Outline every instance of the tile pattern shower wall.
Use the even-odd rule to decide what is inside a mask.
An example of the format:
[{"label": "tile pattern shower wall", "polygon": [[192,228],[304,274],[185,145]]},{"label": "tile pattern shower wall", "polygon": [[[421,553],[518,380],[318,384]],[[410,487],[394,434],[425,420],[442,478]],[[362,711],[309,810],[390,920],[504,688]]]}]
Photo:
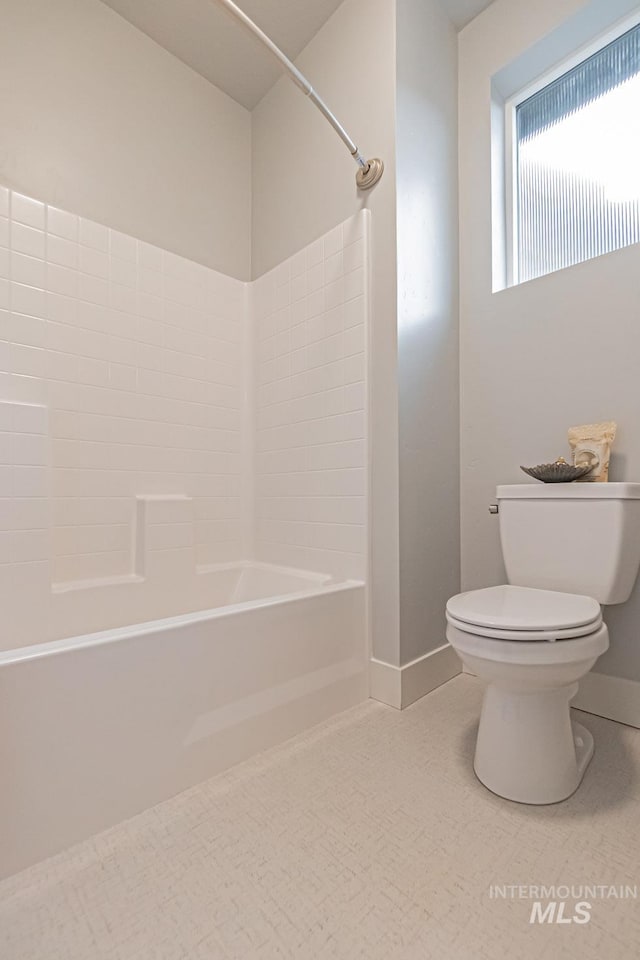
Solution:
[{"label": "tile pattern shower wall", "polygon": [[7,529],[6,483],[0,496],[1,562],[51,563],[50,576],[54,583],[124,576],[133,573],[132,538],[137,495],[184,496],[194,498],[192,532],[171,523],[175,505],[168,505],[167,521],[153,532],[156,550],[179,550],[181,558],[199,565],[238,558],[243,550],[240,500],[245,284],[99,225],[0,187],[0,399],[14,403],[12,416],[20,418],[20,404],[48,407],[49,439],[46,464],[28,460],[43,454],[27,433],[12,432],[9,447],[6,416],[1,427],[2,463],[9,461],[24,473],[17,488],[25,490],[47,466],[51,510],[47,520],[47,550],[36,526],[19,539]]},{"label": "tile pattern shower wall", "polygon": [[253,317],[257,355],[255,502],[257,558],[262,560],[326,572],[343,577],[365,577],[366,567],[367,450],[366,445],[368,250],[368,211],[361,212],[253,283]]},{"label": "tile pattern shower wall", "polygon": [[[0,633],[0,648],[20,645],[32,637],[48,614],[48,602],[50,591],[50,566],[48,461],[49,457],[48,418],[46,406],[0,401],[0,609],[2,613],[2,629]],[[5,343],[0,342],[0,354],[6,351]]]},{"label": "tile pattern shower wall", "polygon": [[252,558],[355,579],[366,576],[367,451],[366,447],[368,251],[368,212],[345,222],[255,282],[248,285],[92,222],[0,187],[0,597],[4,627],[0,649],[203,608],[212,602],[206,570],[216,564]]}]

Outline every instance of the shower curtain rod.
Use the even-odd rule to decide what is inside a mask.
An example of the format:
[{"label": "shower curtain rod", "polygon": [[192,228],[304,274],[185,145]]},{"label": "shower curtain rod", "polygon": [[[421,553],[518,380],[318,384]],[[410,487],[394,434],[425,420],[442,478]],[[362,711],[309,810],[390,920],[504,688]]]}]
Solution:
[{"label": "shower curtain rod", "polygon": [[306,78],[269,37],[231,0],[216,0],[224,7],[256,37],[278,61],[293,81],[314,104],[330,124],[347,147],[359,168],[356,175],[356,182],[359,189],[371,189],[380,179],[384,169],[383,161],[376,158],[368,160],[361,155],[358,148],[346,131]]}]

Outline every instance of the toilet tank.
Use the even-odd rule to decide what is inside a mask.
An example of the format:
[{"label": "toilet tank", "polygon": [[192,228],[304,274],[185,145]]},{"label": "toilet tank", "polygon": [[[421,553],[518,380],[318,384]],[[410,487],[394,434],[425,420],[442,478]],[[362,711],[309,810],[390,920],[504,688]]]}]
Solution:
[{"label": "toilet tank", "polygon": [[505,484],[497,488],[501,542],[508,580],[511,584],[592,596],[602,605],[623,603],[630,597],[640,566],[640,483]]}]

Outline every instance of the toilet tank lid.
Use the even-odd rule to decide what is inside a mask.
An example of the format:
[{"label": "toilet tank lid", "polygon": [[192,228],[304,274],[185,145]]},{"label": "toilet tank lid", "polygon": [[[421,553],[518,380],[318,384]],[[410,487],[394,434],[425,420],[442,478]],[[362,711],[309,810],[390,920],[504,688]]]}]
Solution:
[{"label": "toilet tank lid", "polygon": [[605,500],[614,499],[624,500],[633,499],[640,499],[640,483],[631,482],[583,483],[548,483],[497,485],[496,497],[498,500],[519,499],[529,499],[533,500],[552,499],[584,500],[589,499]]},{"label": "toilet tank lid", "polygon": [[538,631],[564,630],[597,622],[601,615],[600,607],[595,599],[585,596],[511,585],[501,585],[460,594],[450,599],[447,605],[447,614],[456,620],[472,625],[488,628],[492,627],[503,630]]}]

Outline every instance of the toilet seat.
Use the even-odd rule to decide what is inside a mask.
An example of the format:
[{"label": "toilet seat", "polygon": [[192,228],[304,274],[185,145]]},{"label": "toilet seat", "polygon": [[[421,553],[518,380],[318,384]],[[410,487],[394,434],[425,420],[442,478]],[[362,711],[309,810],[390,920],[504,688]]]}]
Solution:
[{"label": "toilet seat", "polygon": [[501,642],[532,642],[570,640],[591,635],[597,632],[602,624],[602,614],[598,602],[590,597],[510,585],[504,585],[464,593],[451,598],[447,604],[446,613],[448,623],[459,631]]},{"label": "toilet seat", "polygon": [[591,635],[599,629],[602,624],[602,616],[592,623],[583,626],[566,629],[558,629],[545,631],[523,630],[501,630],[474,625],[458,620],[447,613],[446,618],[449,624],[462,632],[503,642],[516,642],[520,643],[565,641]]},{"label": "toilet seat", "polygon": [[447,639],[467,670],[481,679],[485,685],[473,767],[479,780],[500,797],[524,803],[544,804],[557,802],[571,795],[580,783],[593,752],[593,738],[587,730],[571,718],[570,705],[580,683],[609,646],[608,630],[597,601],[590,597],[532,588],[505,585],[458,595],[447,603]]},{"label": "toilet seat", "polygon": [[583,636],[574,636],[561,642],[522,642],[522,639],[512,640],[486,636],[471,631],[449,620],[447,638],[456,651],[470,662],[470,659],[492,661],[498,664],[534,667],[558,667],[563,664],[571,664],[594,660],[608,649],[609,643],[607,626],[601,622],[595,631]]}]

